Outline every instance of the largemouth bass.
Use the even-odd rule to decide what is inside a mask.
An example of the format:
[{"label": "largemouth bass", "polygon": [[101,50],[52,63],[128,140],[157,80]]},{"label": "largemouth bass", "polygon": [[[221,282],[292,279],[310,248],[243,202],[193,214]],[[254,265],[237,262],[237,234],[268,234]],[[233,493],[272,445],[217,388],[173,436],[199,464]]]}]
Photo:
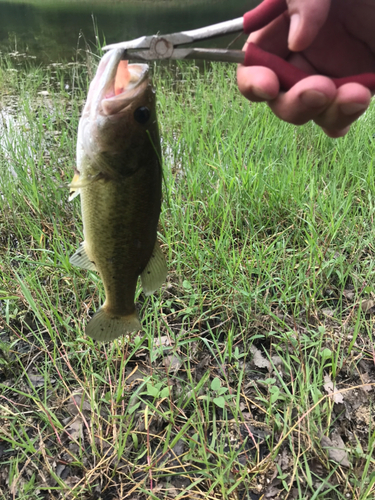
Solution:
[{"label": "largemouth bass", "polygon": [[71,199],[80,193],[83,224],[84,240],[69,262],[82,268],[98,271],[103,281],[106,298],[104,303],[87,324],[86,333],[94,339],[105,341],[113,340],[123,334],[141,329],[134,302],[137,280],[140,274],[143,290],[147,296],[159,288],[164,281],[167,273],[165,260],[157,240],[157,227],[161,207],[162,187],[161,154],[154,93],[146,64],[130,64],[121,60],[122,50],[112,50],[103,57],[92,82],[79,124],[77,147],[77,170],[71,185]]}]

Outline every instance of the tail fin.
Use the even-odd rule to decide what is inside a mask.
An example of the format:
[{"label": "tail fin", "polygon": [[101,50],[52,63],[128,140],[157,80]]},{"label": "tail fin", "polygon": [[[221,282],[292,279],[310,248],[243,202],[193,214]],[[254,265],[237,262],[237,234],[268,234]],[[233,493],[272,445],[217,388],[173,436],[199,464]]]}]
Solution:
[{"label": "tail fin", "polygon": [[107,313],[104,305],[96,312],[87,325],[85,331],[87,335],[96,340],[103,341],[111,341],[124,334],[140,330],[141,326],[136,311],[132,314],[127,316],[114,316]]}]

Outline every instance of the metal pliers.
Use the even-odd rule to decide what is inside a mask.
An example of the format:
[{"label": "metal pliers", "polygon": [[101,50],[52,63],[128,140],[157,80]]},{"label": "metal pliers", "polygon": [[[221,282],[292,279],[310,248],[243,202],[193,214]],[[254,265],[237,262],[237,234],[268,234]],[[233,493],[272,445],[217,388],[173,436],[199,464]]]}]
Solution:
[{"label": "metal pliers", "polygon": [[[246,13],[243,17],[198,29],[165,35],[144,36],[131,41],[124,42],[107,45],[102,49],[124,49],[124,59],[140,61],[147,61],[167,59],[200,59],[212,61],[231,62],[240,63],[246,66],[265,66],[273,70],[278,77],[281,90],[288,90],[299,81],[311,75],[297,68],[278,56],[267,52],[261,49],[253,43],[249,43],[245,52],[237,50],[197,48],[176,48],[181,45],[190,44],[198,40],[209,39],[224,35],[241,32],[248,34],[264,27],[287,10],[286,0],[265,0],[254,9]],[[341,78],[332,78],[337,88],[349,82],[356,82],[368,87],[370,91],[375,92],[375,73],[365,73]]]}]

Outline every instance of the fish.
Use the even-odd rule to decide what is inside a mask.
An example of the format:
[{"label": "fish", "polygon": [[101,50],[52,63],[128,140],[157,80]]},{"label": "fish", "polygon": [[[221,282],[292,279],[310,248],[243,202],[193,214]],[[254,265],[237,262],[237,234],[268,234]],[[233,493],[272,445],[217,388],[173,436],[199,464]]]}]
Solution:
[{"label": "fish", "polygon": [[108,51],[101,60],[95,76],[90,85],[85,105],[79,122],[77,142],[77,163],[73,179],[70,185],[70,200],[80,195],[84,240],[70,259],[72,265],[98,272],[102,280],[106,297],[104,303],[88,322],[85,329],[87,335],[98,341],[111,341],[122,335],[141,330],[141,325],[134,303],[137,281],[140,275],[144,295],[150,295],[161,287],[166,278],[168,268],[157,238],[157,232],[162,200],[162,166],[160,141],[156,111],[156,97],[150,78],[148,64],[130,64],[123,59],[122,49]]}]

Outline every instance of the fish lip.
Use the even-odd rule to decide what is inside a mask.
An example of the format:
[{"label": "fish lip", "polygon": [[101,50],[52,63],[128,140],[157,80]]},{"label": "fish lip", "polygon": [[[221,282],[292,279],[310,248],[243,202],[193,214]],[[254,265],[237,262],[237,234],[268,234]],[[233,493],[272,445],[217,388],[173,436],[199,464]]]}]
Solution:
[{"label": "fish lip", "polygon": [[115,83],[117,71],[120,62],[123,58],[123,50],[117,49],[110,52],[109,56],[105,55],[102,62],[104,69],[101,69],[100,83],[101,87],[98,93],[99,97],[99,101],[97,104],[97,108],[100,113],[106,116],[110,115],[114,115],[124,111],[131,103],[135,96],[144,86],[144,82],[148,79],[149,67],[147,64],[132,64],[128,65],[128,69],[132,77],[124,90],[119,94],[115,96]]}]

